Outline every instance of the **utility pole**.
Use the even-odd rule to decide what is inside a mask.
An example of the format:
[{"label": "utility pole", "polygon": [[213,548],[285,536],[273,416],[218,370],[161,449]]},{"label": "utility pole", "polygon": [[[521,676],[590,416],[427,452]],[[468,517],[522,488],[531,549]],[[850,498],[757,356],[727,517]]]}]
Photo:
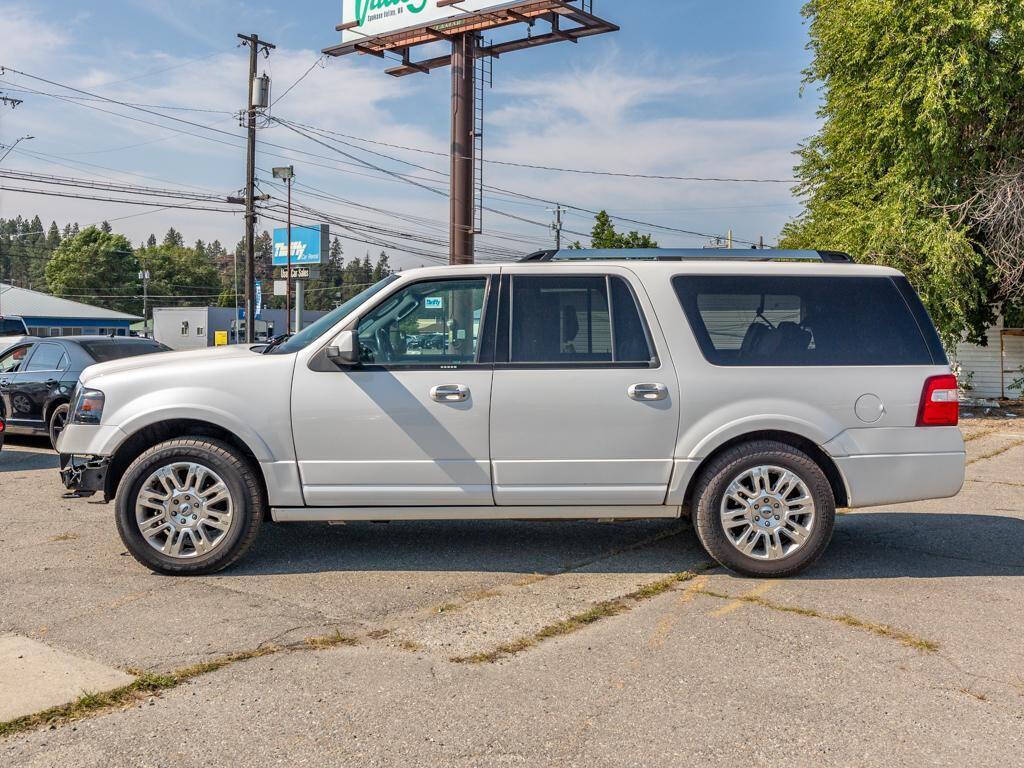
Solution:
[{"label": "utility pole", "polygon": [[[245,266],[246,286],[245,293],[246,301],[245,318],[247,343],[253,343],[255,339],[255,204],[255,166],[256,120],[258,105],[255,92],[258,54],[262,50],[267,54],[277,46],[259,39],[256,33],[247,36],[239,33],[237,36],[250,48],[250,58],[247,107],[247,169],[245,194],[246,246],[246,262]],[[261,98],[267,94],[260,93]]]},{"label": "utility pole", "polygon": [[142,269],[137,275],[143,284],[144,300],[144,312],[143,316],[144,326],[144,337],[149,327],[148,318],[148,284],[151,274],[149,270]]},{"label": "utility pole", "polygon": [[555,235],[555,242],[556,250],[561,250],[562,234],[562,230],[563,226],[562,217],[563,208],[560,204],[556,204],[556,209],[547,209],[555,214],[555,220],[552,225],[552,229]]},{"label": "utility pole", "polygon": [[465,32],[452,39],[451,63],[452,83],[451,164],[450,191],[451,218],[450,229],[450,261],[451,265],[470,264],[474,262],[474,146],[475,70],[478,34],[474,32]]}]

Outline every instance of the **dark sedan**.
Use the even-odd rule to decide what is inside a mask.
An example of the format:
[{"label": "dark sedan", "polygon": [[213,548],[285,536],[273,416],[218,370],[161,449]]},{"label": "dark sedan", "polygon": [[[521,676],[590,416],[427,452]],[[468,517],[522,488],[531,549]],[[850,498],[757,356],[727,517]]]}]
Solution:
[{"label": "dark sedan", "polygon": [[133,356],[170,351],[168,347],[148,339],[121,337],[84,336],[37,339],[28,340],[5,351],[0,358],[0,417],[6,421],[6,434],[48,435],[54,447],[68,416],[71,398],[82,371],[90,365]]}]

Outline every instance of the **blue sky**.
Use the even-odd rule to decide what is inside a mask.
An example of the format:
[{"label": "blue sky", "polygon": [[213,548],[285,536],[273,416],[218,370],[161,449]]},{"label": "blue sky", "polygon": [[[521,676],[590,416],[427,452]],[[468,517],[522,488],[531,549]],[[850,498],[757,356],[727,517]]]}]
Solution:
[{"label": "blue sky", "polygon": [[[772,178],[791,177],[794,148],[816,129],[814,92],[800,96],[801,72],[809,60],[798,0],[702,2],[679,0],[594,0],[595,12],[621,25],[619,33],[507,55],[494,63],[494,87],[486,94],[486,157],[497,160],[652,174]],[[341,1],[272,3],[258,0],[108,0],[87,5],[59,0],[0,2],[0,64],[111,98],[161,106],[159,111],[242,136],[230,113],[244,104],[246,51],[236,47],[235,32],[256,32],[279,46],[264,66],[279,96],[336,40]],[[0,79],[0,88],[26,101],[18,110],[0,112],[0,143],[33,133],[4,164],[4,168],[231,193],[244,182],[244,155],[234,147],[177,133],[175,126],[231,143],[237,139],[99,102],[71,103],[43,95],[15,92],[19,85],[65,95],[69,92],[10,73]],[[487,184],[676,228],[772,240],[799,208],[786,184],[708,184],[585,176],[487,165]],[[278,117],[360,137],[444,153],[448,144],[448,70],[396,80],[383,73],[383,61],[354,55],[318,66],[273,109]],[[357,208],[298,189],[297,200],[335,215],[394,227],[397,213],[403,229],[443,239],[448,206],[444,198],[370,171],[277,125],[260,132],[260,139],[289,149],[260,151],[257,166],[293,163],[300,182],[366,207]],[[89,223],[107,218],[135,241],[173,225],[187,236],[235,244],[242,232],[241,217],[203,212],[167,211],[0,191],[0,217],[39,212],[45,217]],[[551,243],[550,232],[539,226],[488,212],[481,245],[495,249],[531,250]],[[549,221],[546,204],[497,194],[487,205],[532,221]],[[443,156],[363,145],[444,173],[448,164]],[[700,246],[704,239],[640,226],[665,245]],[[438,175],[358,152],[368,161],[444,183]],[[588,216],[570,212],[566,227],[589,232]],[[399,265],[419,265],[425,257],[390,249]],[[380,249],[343,237],[348,255]],[[420,248],[435,255],[445,249],[433,243]],[[130,116],[162,124],[160,128],[132,121]],[[170,111],[172,105],[210,112]]]}]

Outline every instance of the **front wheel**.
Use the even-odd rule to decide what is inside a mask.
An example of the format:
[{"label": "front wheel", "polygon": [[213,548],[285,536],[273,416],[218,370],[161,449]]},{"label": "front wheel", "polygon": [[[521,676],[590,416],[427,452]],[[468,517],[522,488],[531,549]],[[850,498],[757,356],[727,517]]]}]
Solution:
[{"label": "front wheel", "polygon": [[256,471],[227,444],[205,438],[188,437],[164,442],[147,450],[131,464],[121,481],[116,504],[117,527],[122,540],[135,559],[153,571],[169,575],[213,573],[231,565],[244,555],[258,534],[263,515],[263,501]]},{"label": "front wheel", "polygon": [[694,524],[698,537],[710,555],[721,564],[741,574],[756,577],[777,577],[793,575],[810,566],[827,548],[834,528],[835,500],[829,481],[817,463],[806,454],[789,445],[772,441],[754,441],[729,449],[711,463],[702,474],[695,492]]}]

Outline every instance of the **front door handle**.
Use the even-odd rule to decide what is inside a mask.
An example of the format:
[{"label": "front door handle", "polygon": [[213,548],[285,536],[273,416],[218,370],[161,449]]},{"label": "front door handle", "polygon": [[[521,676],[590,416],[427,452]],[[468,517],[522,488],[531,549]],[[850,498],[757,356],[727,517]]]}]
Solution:
[{"label": "front door handle", "polygon": [[664,384],[656,383],[638,383],[630,386],[627,391],[630,398],[639,401],[644,402],[659,401],[667,399],[668,395],[668,388]]},{"label": "front door handle", "polygon": [[460,384],[461,385],[441,385],[433,387],[430,391],[431,398],[435,401],[444,403],[461,402],[468,400],[470,396],[470,391],[468,387]]}]

